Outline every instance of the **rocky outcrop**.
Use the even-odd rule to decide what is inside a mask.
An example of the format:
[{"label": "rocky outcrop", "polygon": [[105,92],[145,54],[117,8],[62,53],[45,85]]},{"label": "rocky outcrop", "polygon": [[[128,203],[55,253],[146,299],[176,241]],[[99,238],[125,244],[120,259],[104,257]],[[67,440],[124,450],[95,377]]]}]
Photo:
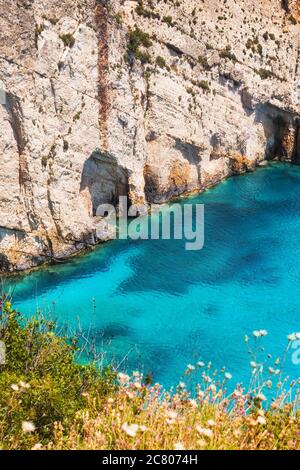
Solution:
[{"label": "rocky outcrop", "polygon": [[1,160],[0,177],[0,269],[4,272],[29,268],[46,261],[65,257],[99,241],[99,231],[94,230],[98,203],[107,202],[116,203],[119,195],[127,195],[131,202],[163,202],[177,195],[203,189],[232,174],[253,169],[261,160],[274,158],[298,163],[300,159],[299,102],[299,65],[300,57],[299,40],[300,2],[296,0],[200,0],[138,0],[18,0],[14,2],[0,0],[0,119],[1,123],[0,156]]}]

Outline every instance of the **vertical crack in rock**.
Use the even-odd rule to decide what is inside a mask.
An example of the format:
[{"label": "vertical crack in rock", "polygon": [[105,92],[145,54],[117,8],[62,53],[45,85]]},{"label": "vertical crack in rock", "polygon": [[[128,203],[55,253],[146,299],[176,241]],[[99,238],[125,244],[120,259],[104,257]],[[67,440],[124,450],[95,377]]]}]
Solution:
[{"label": "vertical crack in rock", "polygon": [[108,78],[108,59],[109,55],[108,40],[108,16],[106,0],[96,0],[94,14],[97,36],[98,34],[98,96],[100,105],[99,114],[99,124],[101,144],[103,150],[108,151],[108,123],[109,101]]},{"label": "vertical crack in rock", "polygon": [[19,98],[10,93],[7,93],[6,98],[6,108],[8,112],[9,116],[10,123],[12,128],[15,140],[17,145],[19,157],[19,182],[20,188],[26,188],[26,183],[30,180],[27,161],[26,157],[24,153],[27,142],[26,135],[23,126],[23,115],[21,107]]}]

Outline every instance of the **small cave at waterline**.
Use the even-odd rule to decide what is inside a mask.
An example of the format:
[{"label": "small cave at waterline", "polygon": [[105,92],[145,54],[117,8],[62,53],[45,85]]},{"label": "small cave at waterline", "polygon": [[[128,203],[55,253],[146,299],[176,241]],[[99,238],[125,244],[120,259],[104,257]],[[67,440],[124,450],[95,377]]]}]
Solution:
[{"label": "small cave at waterline", "polygon": [[109,154],[98,151],[94,151],[90,157],[84,163],[81,179],[80,190],[81,196],[88,199],[89,205],[89,211],[91,216],[96,216],[97,207],[102,204],[111,204],[117,207],[120,196],[128,196],[129,187],[128,180],[129,177],[128,170],[119,165],[115,157]]},{"label": "small cave at waterline", "polygon": [[256,122],[260,122],[262,125],[264,130],[266,141],[266,159],[271,160],[288,161],[296,164],[300,164],[300,134],[299,130],[300,124],[300,118],[294,113],[281,110],[274,106],[269,104],[258,105],[256,112]]}]

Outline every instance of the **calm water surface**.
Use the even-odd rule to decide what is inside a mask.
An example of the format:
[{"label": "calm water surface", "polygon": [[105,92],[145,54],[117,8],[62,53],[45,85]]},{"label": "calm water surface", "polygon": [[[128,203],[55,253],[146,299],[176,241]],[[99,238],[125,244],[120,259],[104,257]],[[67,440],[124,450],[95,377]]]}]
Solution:
[{"label": "calm water surface", "polygon": [[[300,167],[275,164],[250,174],[231,178],[199,196],[181,201],[187,203],[205,203],[205,247],[199,252],[184,250],[184,241],[113,241],[89,254],[62,265],[48,267],[18,279],[13,303],[27,315],[33,315],[38,308],[61,324],[76,329],[79,320],[82,329],[96,336],[99,347],[107,349],[108,357],[118,361],[126,356],[121,368],[129,371],[137,369],[153,373],[155,379],[166,386],[177,384],[187,364],[198,360],[211,361],[216,368],[226,366],[233,376],[232,382],[247,381],[249,376],[249,358],[243,336],[261,327],[269,332],[263,343],[267,352],[275,359],[285,348],[287,334],[300,329]],[[286,367],[287,373],[294,377],[299,377],[300,364],[296,367],[288,356]]]}]

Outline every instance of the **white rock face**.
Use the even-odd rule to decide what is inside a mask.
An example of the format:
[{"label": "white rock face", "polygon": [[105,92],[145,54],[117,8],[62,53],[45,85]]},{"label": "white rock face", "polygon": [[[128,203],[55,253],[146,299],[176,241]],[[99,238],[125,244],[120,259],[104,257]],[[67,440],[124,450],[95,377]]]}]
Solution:
[{"label": "white rock face", "polygon": [[98,241],[96,209],[103,202],[116,203],[119,195],[127,195],[132,203],[149,202],[164,202],[174,196],[203,189],[230,175],[251,169],[264,160],[275,158],[300,162],[299,100],[300,96],[299,0],[226,0],[131,1],[125,0],[19,0],[15,2],[0,0],[0,217],[0,270],[4,272],[30,268],[43,262],[66,257]]}]

